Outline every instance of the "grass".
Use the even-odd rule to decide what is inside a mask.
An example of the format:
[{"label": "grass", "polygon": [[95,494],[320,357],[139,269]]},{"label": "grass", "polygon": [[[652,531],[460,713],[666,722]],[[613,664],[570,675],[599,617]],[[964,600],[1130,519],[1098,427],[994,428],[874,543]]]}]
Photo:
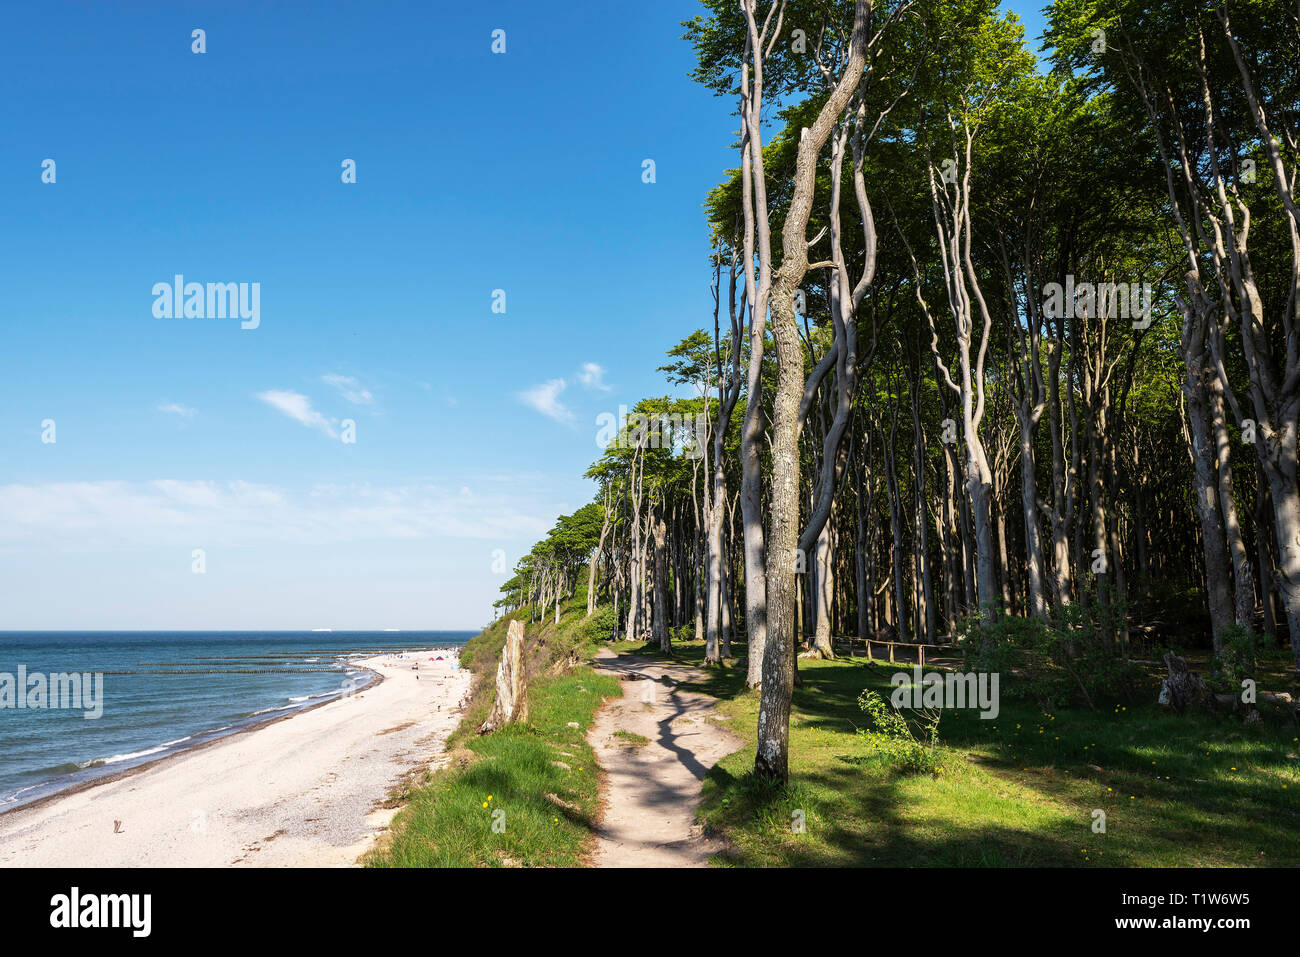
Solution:
[{"label": "grass", "polygon": [[639,734],[622,729],[618,729],[613,732],[613,736],[623,741],[630,746],[635,747],[643,747],[649,744],[650,739]]},{"label": "grass", "polygon": [[[1110,705],[1099,711],[1072,710],[1049,714],[1004,693],[999,717],[984,721],[974,712],[945,711],[939,731],[940,774],[903,774],[855,731],[867,723],[855,700],[865,687],[889,697],[892,666],[858,659],[799,662],[804,685],[795,691],[791,718],[790,785],[780,789],[751,777],[759,695],[743,690],[744,668],[714,669],[708,681],[688,687],[719,697],[727,726],[745,739],[745,747],[720,762],[705,778],[701,822],[727,839],[731,849],[714,863],[747,866],[1296,866],[1300,862],[1300,731],[1294,722],[1274,716],[1255,726],[1204,716],[1162,714],[1156,705]],[[694,643],[675,647],[677,658],[701,660],[703,648]],[[1105,812],[1106,833],[1093,833],[1094,811]]]},{"label": "grass", "polygon": [[447,743],[452,758],[448,766],[406,786],[393,800],[404,804],[384,839],[363,861],[369,867],[579,866],[590,849],[599,805],[599,772],[585,735],[605,698],[621,695],[620,682],[585,665],[594,651],[587,634],[584,591],[562,606],[558,625],[550,615],[542,622],[526,625],[525,652],[529,676],[529,722],[480,736],[476,733],[494,700],[496,668],[509,621],[494,622],[466,645],[460,660],[475,672],[475,684],[462,721]]},{"label": "grass", "polygon": [[365,863],[373,867],[578,866],[585,854],[599,804],[599,773],[585,735],[604,697],[619,694],[618,681],[581,666],[567,675],[541,680],[530,689],[530,725],[512,727],[466,741],[470,753],[411,792],[407,806],[396,817],[388,840]]}]

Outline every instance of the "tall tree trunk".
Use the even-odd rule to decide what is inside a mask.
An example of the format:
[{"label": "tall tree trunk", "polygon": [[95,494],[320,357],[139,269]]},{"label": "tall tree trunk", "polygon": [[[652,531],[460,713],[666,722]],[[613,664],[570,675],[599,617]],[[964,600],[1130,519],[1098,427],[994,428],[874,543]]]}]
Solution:
[{"label": "tall tree trunk", "polygon": [[1225,420],[1225,411],[1221,384],[1216,376],[1211,376],[1207,382],[1209,412],[1214,434],[1219,501],[1223,519],[1223,525],[1233,570],[1234,612],[1234,623],[1253,630],[1254,620],[1255,594],[1253,575],[1237,512],[1230,460],[1231,444]]},{"label": "tall tree trunk", "polygon": [[1187,370],[1183,386],[1189,422],[1197,510],[1200,518],[1202,543],[1214,652],[1219,655],[1224,632],[1233,622],[1233,608],[1228,589],[1230,576],[1222,516],[1218,501],[1218,483],[1214,441],[1209,422],[1206,384],[1207,374],[1204,348],[1205,316],[1184,315],[1183,351]]},{"label": "tall tree trunk", "polygon": [[814,630],[812,634],[812,646],[821,657],[829,658],[834,657],[832,641],[831,613],[834,585],[832,535],[831,524],[827,521],[816,541],[813,568],[813,610]]},{"label": "tall tree trunk", "polygon": [[892,564],[894,604],[897,610],[896,619],[896,640],[900,642],[911,641],[910,622],[910,603],[905,596],[905,559],[903,531],[902,504],[897,471],[896,437],[898,412],[896,401],[891,413],[891,425],[887,450],[889,460],[886,466],[892,537]]},{"label": "tall tree trunk", "polygon": [[[1060,363],[1064,340],[1058,331],[1057,341],[1049,354],[1048,395],[1049,420],[1052,455],[1052,504],[1049,516],[1053,553],[1054,590],[1058,606],[1065,606],[1073,601],[1073,584],[1071,574],[1070,526],[1074,508],[1075,488],[1073,466],[1067,467],[1064,442],[1065,416],[1060,397]],[[1072,355],[1070,365],[1075,364]]]},{"label": "tall tree trunk", "polygon": [[1257,460],[1256,465],[1256,491],[1254,513],[1260,603],[1262,608],[1264,633],[1274,640],[1278,637],[1276,608],[1274,601],[1274,590],[1273,562],[1270,548],[1271,506],[1267,481]]},{"label": "tall tree trunk", "polygon": [[643,554],[640,505],[642,496],[641,473],[639,465],[643,468],[642,448],[638,447],[633,454],[629,492],[632,517],[628,615],[627,619],[626,640],[632,641],[641,639],[643,627],[642,622]]},{"label": "tall tree trunk", "polygon": [[653,539],[653,638],[657,643],[661,652],[667,653],[671,651],[671,630],[667,618],[667,550],[666,546],[667,526],[662,514],[663,506],[662,502],[656,507],[652,507],[650,511],[651,531]]},{"label": "tall tree trunk", "polygon": [[[767,598],[768,630],[764,652],[755,763],[755,776],[785,782],[788,778],[789,719],[794,678],[795,557],[800,535],[799,408],[805,385],[804,357],[796,320],[794,294],[809,267],[806,228],[810,214],[817,169],[817,157],[862,78],[867,52],[866,24],[870,0],[857,0],[849,54],[842,74],[813,123],[802,136],[797,151],[794,185],[783,226],[783,261],[774,278],[770,296],[773,333],[778,362],[778,382],[773,404],[771,497],[767,565]],[[751,34],[757,36],[752,9],[745,7]]]},{"label": "tall tree trunk", "polygon": [[916,566],[914,574],[919,600],[917,628],[919,639],[922,628],[924,632],[923,642],[934,643],[936,638],[936,620],[930,559],[925,450],[925,437],[920,418],[920,390],[918,382],[912,385],[913,451],[913,478],[915,518],[913,534]]}]

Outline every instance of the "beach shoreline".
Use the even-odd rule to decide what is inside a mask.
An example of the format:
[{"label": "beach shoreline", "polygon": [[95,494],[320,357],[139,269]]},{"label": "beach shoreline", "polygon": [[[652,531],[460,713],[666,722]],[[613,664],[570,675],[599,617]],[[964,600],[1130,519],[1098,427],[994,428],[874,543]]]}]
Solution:
[{"label": "beach shoreline", "polygon": [[266,719],[197,745],[47,794],[0,814],[0,866],[350,866],[384,830],[396,809],[384,807],[393,788],[411,772],[438,762],[447,737],[460,721],[460,702],[469,689],[470,673],[450,666],[459,659],[456,651],[429,649],[363,659],[351,665],[376,677],[361,690]]},{"label": "beach shoreline", "polygon": [[[70,783],[44,795],[0,809],[0,831],[2,833],[6,816],[38,808],[68,796],[100,786],[113,783],[225,742],[239,736],[260,730],[272,724],[290,719],[339,700],[334,696],[281,714],[271,715],[198,743],[94,777]],[[369,672],[376,679],[353,693],[360,693],[373,688],[385,680],[382,674],[360,664],[353,664],[357,670]],[[216,732],[198,732],[197,736]]]}]

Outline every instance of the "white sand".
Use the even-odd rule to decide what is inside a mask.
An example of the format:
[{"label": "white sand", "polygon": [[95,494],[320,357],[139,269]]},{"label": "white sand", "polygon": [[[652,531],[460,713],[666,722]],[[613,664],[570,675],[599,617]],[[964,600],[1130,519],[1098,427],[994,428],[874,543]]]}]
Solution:
[{"label": "white sand", "polygon": [[0,816],[0,866],[350,866],[368,849],[395,812],[376,808],[406,771],[434,762],[442,754],[444,741],[459,719],[458,704],[469,688],[470,674],[463,669],[451,671],[451,661],[431,662],[427,650],[390,664],[385,657],[360,662],[386,678],[365,691],[163,761],[135,773]]}]

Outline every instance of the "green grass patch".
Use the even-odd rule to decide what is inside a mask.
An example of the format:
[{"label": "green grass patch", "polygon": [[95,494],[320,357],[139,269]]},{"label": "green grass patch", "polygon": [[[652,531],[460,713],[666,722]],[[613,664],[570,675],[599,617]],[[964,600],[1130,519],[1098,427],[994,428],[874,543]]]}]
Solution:
[{"label": "green grass patch", "polygon": [[448,768],[432,776],[426,785],[410,793],[410,803],[396,816],[389,840],[366,859],[369,867],[572,866],[581,864],[599,806],[599,773],[585,735],[604,697],[620,694],[619,682],[582,666],[569,674],[537,682],[530,690],[530,724],[513,726],[491,734],[467,739],[466,744],[473,757],[466,766]]},{"label": "green grass patch", "polygon": [[631,746],[638,747],[642,747],[649,744],[649,738],[623,729],[619,729],[613,732],[613,736]]},{"label": "green grass patch", "polygon": [[599,803],[599,773],[586,735],[604,699],[621,695],[620,682],[585,665],[594,653],[584,587],[574,597],[562,604],[558,624],[552,607],[542,619],[525,625],[525,656],[529,678],[529,722],[484,735],[477,733],[495,698],[495,672],[511,616],[494,623],[465,645],[460,661],[475,672],[475,681],[461,723],[448,740],[449,765],[419,781],[407,782],[392,799],[405,804],[382,841],[363,861],[371,867],[578,866],[590,847]]},{"label": "green grass patch", "polygon": [[[1163,714],[1154,703],[1046,713],[1003,692],[999,717],[986,721],[973,711],[945,711],[939,729],[938,774],[905,773],[856,731],[869,723],[855,700],[864,688],[875,690],[888,700],[895,666],[858,659],[799,662],[804,686],[795,690],[791,720],[790,784],[783,788],[756,781],[751,774],[759,696],[743,689],[744,667],[714,669],[705,682],[686,686],[719,697],[729,726],[747,745],[718,764],[705,778],[701,822],[726,838],[732,849],[714,863],[745,866],[1300,866],[1300,729],[1274,715],[1254,726],[1208,716]],[[702,649],[692,642],[674,648],[681,659],[702,659]],[[1096,810],[1105,811],[1106,833],[1092,831]]]}]

